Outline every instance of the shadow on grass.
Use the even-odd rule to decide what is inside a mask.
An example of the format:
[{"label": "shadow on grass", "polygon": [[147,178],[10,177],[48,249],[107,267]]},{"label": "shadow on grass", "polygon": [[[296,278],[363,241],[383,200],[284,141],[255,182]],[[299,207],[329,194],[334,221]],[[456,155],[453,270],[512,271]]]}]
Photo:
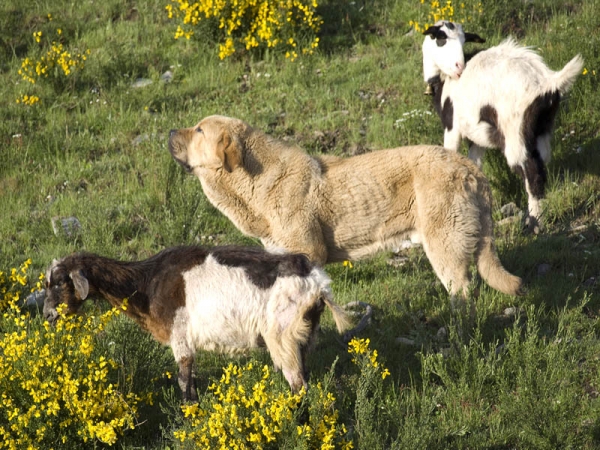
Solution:
[{"label": "shadow on grass", "polygon": [[[571,152],[563,152],[553,157],[552,167],[557,167],[561,170],[569,169],[582,174],[588,174],[600,176],[600,138],[589,136],[583,140],[583,144],[579,147],[577,151]],[[597,133],[595,129],[589,132]]]},{"label": "shadow on grass", "polygon": [[[391,371],[394,382],[399,385],[419,385],[421,374],[420,354],[444,351],[450,346],[446,336],[451,327],[463,326],[465,344],[475,330],[475,324],[458,318],[451,312],[449,296],[436,280],[424,254],[419,257],[413,248],[413,253],[406,266],[400,269],[391,269],[380,262],[366,266],[357,263],[350,272],[340,265],[328,270],[334,281],[334,292],[346,292],[346,296],[370,302],[370,298],[377,300],[371,324],[356,337],[371,339],[372,348],[377,349]],[[499,296],[477,275],[474,289],[481,292],[475,303],[490,310],[477,326],[484,345],[501,345],[506,337],[506,331],[517,323],[525,323],[527,319],[523,314],[527,306],[534,306],[536,311],[540,311],[540,332],[549,335],[555,334],[559,324],[561,310],[578,310],[589,317],[600,316],[600,299],[597,294],[600,290],[600,255],[589,251],[587,244],[580,243],[580,238],[560,232],[538,236],[519,236],[514,244],[502,250],[500,256],[507,270],[523,278],[527,292],[523,297]],[[338,369],[343,373],[351,369],[350,358],[340,358]],[[407,277],[406,283],[398,283],[394,278]],[[390,285],[389,290],[379,289],[379,285]],[[493,302],[486,305],[481,302]]]},{"label": "shadow on grass", "polygon": [[319,33],[320,39],[319,48],[328,54],[346,51],[359,42],[363,41],[371,34],[381,35],[385,31],[377,22],[378,13],[385,7],[385,2],[377,2],[336,0],[328,0],[319,5],[318,12],[324,22]]}]

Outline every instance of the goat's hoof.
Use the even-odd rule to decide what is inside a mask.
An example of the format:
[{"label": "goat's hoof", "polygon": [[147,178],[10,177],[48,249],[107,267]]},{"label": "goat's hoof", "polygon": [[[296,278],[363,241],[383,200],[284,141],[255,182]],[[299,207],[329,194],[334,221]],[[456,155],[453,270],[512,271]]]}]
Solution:
[{"label": "goat's hoof", "polygon": [[527,216],[524,221],[524,223],[523,227],[525,232],[535,234],[540,234],[542,230],[542,227],[540,221],[536,218],[532,216]]},{"label": "goat's hoof", "polygon": [[196,392],[194,391],[189,395],[184,395],[183,398],[183,402],[186,403],[198,403],[198,397]]}]

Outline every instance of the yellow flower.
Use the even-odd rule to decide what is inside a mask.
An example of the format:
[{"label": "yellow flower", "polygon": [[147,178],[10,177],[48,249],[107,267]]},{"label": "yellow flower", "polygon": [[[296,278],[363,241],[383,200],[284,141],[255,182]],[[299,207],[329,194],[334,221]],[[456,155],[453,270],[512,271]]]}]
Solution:
[{"label": "yellow flower", "polygon": [[[193,32],[189,27],[196,26],[201,20],[214,17],[218,22],[222,40],[219,44],[219,58],[223,59],[231,55],[240,48],[249,50],[263,46],[269,48],[286,44],[295,50],[286,52],[286,58],[293,60],[297,59],[298,53],[295,49],[298,45],[296,35],[305,35],[307,31],[316,34],[323,22],[316,12],[318,5],[316,0],[291,0],[284,2],[249,0],[236,0],[229,2],[222,0],[201,0],[193,2],[186,0],[173,0],[165,8],[169,20],[175,18],[179,20],[174,36],[176,40],[184,36],[189,39]],[[313,49],[319,44],[317,40],[298,50],[303,54],[311,54]],[[189,31],[184,31],[181,25],[186,26]]]},{"label": "yellow flower", "polygon": [[[48,436],[55,436],[65,442],[66,435],[79,436],[81,443],[96,439],[111,445],[115,443],[123,429],[133,427],[138,403],[143,397],[152,400],[150,395],[121,394],[117,385],[109,383],[109,373],[119,367],[117,363],[95,352],[95,342],[102,329],[115,314],[112,310],[98,317],[65,316],[64,308],[60,308],[61,319],[53,328],[46,322],[37,327],[13,302],[20,297],[22,283],[27,284],[27,272],[32,260],[28,260],[18,269],[11,269],[8,278],[0,270],[0,294],[7,303],[8,308],[4,316],[6,326],[11,320],[13,331],[0,336],[0,410],[4,409],[10,423],[10,429],[2,429],[3,442],[9,448],[49,448],[52,444],[46,441]],[[85,343],[90,349],[89,353],[80,351],[79,342]],[[0,307],[6,306],[0,296]]]},{"label": "yellow flower", "polygon": [[347,267],[351,269],[353,268],[353,266],[352,262],[348,260],[344,260],[343,265],[345,267]]},{"label": "yellow flower", "polygon": [[370,343],[370,339],[360,339],[354,338],[348,343],[349,349],[349,353],[354,353],[358,355],[366,353],[368,349]]}]

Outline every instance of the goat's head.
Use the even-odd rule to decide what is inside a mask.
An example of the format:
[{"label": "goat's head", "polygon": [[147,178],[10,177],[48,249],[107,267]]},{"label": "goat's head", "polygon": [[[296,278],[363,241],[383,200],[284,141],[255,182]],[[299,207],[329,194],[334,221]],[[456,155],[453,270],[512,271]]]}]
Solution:
[{"label": "goat's head", "polygon": [[77,312],[87,297],[89,292],[89,284],[82,271],[77,269],[69,271],[60,261],[54,260],[50,267],[48,268],[46,276],[46,297],[44,301],[43,312],[45,319],[52,323],[56,321],[58,317],[57,308],[59,304],[67,304],[67,313],[73,313]]},{"label": "goat's head", "polygon": [[440,21],[423,31],[426,37],[423,43],[423,68],[425,81],[430,82],[431,79],[437,76],[444,78],[448,77],[458,79],[465,67],[465,59],[463,49],[463,45],[467,42],[485,42],[485,40],[476,34],[464,32],[461,24],[447,21]]}]

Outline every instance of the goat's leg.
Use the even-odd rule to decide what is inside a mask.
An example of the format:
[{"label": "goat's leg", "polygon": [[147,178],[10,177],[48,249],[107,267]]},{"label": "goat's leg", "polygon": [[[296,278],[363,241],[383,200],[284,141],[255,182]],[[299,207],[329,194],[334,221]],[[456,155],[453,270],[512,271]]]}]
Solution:
[{"label": "goat's leg", "polygon": [[527,213],[524,222],[524,228],[528,231],[537,234],[541,231],[541,217],[542,213],[541,204],[541,198],[537,197],[532,191],[531,184],[527,178],[525,181],[525,185],[528,196]]},{"label": "goat's leg", "polygon": [[461,140],[461,136],[456,126],[452,126],[454,127],[450,129],[446,128],[444,132],[444,147],[449,150],[458,151],[460,147]]},{"label": "goat's leg", "polygon": [[483,159],[486,149],[477,145],[478,144],[472,143],[471,143],[469,147],[468,155],[469,159],[476,163],[476,164],[481,170],[483,163]]},{"label": "goat's leg", "polygon": [[196,390],[194,386],[193,369],[194,358],[190,356],[184,356],[178,360],[179,371],[178,376],[178,383],[182,392],[184,401],[198,402],[198,398]]},{"label": "goat's leg", "polygon": [[525,228],[531,232],[539,233],[541,228],[541,217],[542,215],[541,200],[545,196],[546,170],[545,166],[538,152],[533,156],[528,156],[523,168],[523,172],[526,190],[528,195],[528,212],[525,218]]},{"label": "goat's leg", "polygon": [[540,156],[542,160],[546,165],[550,162],[551,156],[551,140],[552,136],[551,133],[543,133],[537,137],[537,146]]},{"label": "goat's leg", "polygon": [[183,313],[177,315],[174,321],[170,343],[172,351],[179,368],[178,379],[178,383],[181,389],[184,401],[197,401],[198,399],[194,385],[193,372],[193,368],[195,349],[191,348],[189,343],[186,337],[187,333],[187,324],[189,320],[188,314],[184,311]]}]

